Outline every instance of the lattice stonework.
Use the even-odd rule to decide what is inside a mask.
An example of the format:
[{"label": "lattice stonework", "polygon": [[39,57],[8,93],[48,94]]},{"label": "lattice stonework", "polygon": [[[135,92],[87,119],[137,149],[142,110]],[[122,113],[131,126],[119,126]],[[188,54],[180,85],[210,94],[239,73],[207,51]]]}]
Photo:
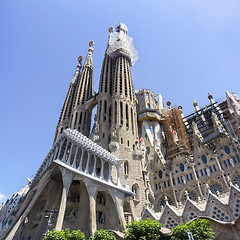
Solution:
[{"label": "lattice stonework", "polygon": [[228,215],[221,209],[216,206],[213,208],[213,209],[211,217],[217,220],[228,222],[230,221],[230,219],[229,215]]},{"label": "lattice stonework", "polygon": [[188,219],[190,220],[194,220],[193,219],[198,217],[197,213],[195,212],[190,212],[189,217]]},{"label": "lattice stonework", "polygon": [[179,224],[177,222],[173,217],[169,216],[165,221],[164,227],[165,226],[167,228],[171,229],[177,226]]},{"label": "lattice stonework", "polygon": [[239,217],[240,213],[240,199],[239,198],[235,200],[234,210],[233,213],[234,219],[237,219]]}]

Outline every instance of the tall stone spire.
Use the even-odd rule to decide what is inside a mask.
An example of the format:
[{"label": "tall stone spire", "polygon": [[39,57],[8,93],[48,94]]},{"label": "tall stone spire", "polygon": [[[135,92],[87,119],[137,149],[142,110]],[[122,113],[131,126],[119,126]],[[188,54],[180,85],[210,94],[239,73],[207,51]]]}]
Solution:
[{"label": "tall stone spire", "polygon": [[[109,32],[110,34],[108,43],[103,62],[99,86],[98,105],[97,118],[98,132],[94,133],[99,136],[94,138],[103,147],[112,151],[121,148],[135,149],[136,142],[138,142],[137,122],[137,118],[135,102],[135,96],[130,67],[133,65],[136,59],[136,51],[132,39],[128,35],[128,28],[121,22],[116,28],[116,32],[113,32],[113,27],[109,28]],[[127,138],[119,138],[120,135],[123,135]]]},{"label": "tall stone spire", "polygon": [[[110,34],[103,62],[100,80],[99,93],[97,98],[98,102],[97,116],[96,119],[93,140],[106,149],[110,151],[119,159],[124,162],[119,172],[120,174],[121,184],[126,185],[135,193],[135,197],[137,208],[142,209],[142,202],[138,201],[145,198],[145,192],[141,161],[142,153],[140,150],[137,123],[137,115],[134,89],[131,72],[131,67],[135,62],[137,58],[137,53],[133,44],[133,39],[128,36],[128,30],[125,24],[120,23],[113,32],[113,28],[108,29]],[[125,206],[129,205],[126,201]],[[133,207],[134,203],[129,204]]]},{"label": "tall stone spire", "polygon": [[[107,51],[109,47],[110,42],[112,41],[113,35],[113,27],[110,27],[108,31],[109,31],[110,34],[107,46],[105,53],[101,71],[99,86],[99,88],[97,100],[98,100],[97,113],[95,121],[95,125],[94,134],[93,140],[106,149],[109,149],[110,137],[110,130],[112,110],[111,101],[113,83],[114,63],[113,59],[107,53]],[[107,129],[108,131],[105,130]]]},{"label": "tall stone spire", "polygon": [[58,137],[64,129],[69,127],[73,101],[75,92],[76,84],[80,75],[80,71],[82,66],[81,60],[82,62],[82,56],[78,56],[80,57],[78,59],[79,63],[77,66],[76,72],[75,73],[70,84],[68,92],[63,105],[61,113],[59,119],[55,134],[54,143]]},{"label": "tall stone spire", "polygon": [[90,131],[92,110],[91,109],[87,109],[84,105],[87,100],[93,96],[93,60],[92,56],[93,52],[93,46],[94,42],[90,40],[89,45],[90,47],[88,51],[88,54],[84,63],[81,75],[78,80],[76,84],[76,88],[73,100],[73,107],[72,111],[71,118],[70,128],[78,130],[80,132],[86,136],[88,136]]}]

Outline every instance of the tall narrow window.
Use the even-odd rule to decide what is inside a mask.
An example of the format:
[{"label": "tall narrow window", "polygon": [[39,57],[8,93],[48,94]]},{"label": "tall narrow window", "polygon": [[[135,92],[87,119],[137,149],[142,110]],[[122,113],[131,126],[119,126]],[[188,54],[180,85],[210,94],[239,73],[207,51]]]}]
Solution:
[{"label": "tall narrow window", "polygon": [[123,104],[124,103],[120,102],[120,112],[121,122],[121,126],[123,123]]},{"label": "tall narrow window", "polygon": [[132,132],[134,135],[134,127],[133,114],[133,109],[131,107],[131,116],[132,128]]},{"label": "tall narrow window", "polygon": [[126,103],[126,127],[128,128],[129,127],[129,123],[128,112],[128,105]]},{"label": "tall narrow window", "polygon": [[74,127],[76,127],[78,115],[78,113],[76,111],[75,120]]},{"label": "tall narrow window", "polygon": [[128,161],[125,161],[124,164],[124,174],[127,175],[129,174],[129,166]]},{"label": "tall narrow window", "polygon": [[104,104],[104,113],[107,113],[107,101],[105,99]]},{"label": "tall narrow window", "polygon": [[100,100],[99,109],[99,122],[101,120],[101,116],[102,104],[102,100]]},{"label": "tall narrow window", "polygon": [[79,124],[83,123],[82,122],[82,112],[80,113]]},{"label": "tall narrow window", "polygon": [[117,101],[115,101],[115,124],[117,124],[117,111],[118,113],[117,106]]},{"label": "tall narrow window", "polygon": [[112,110],[110,105],[109,110],[109,123],[111,123],[111,120]]}]

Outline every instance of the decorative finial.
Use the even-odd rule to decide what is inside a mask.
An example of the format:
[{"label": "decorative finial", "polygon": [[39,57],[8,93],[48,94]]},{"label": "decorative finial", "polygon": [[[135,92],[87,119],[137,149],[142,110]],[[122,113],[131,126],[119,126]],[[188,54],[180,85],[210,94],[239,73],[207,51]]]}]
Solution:
[{"label": "decorative finial", "polygon": [[209,92],[208,94],[208,98],[209,100],[213,99],[213,97]]},{"label": "decorative finial", "polygon": [[80,55],[78,58],[79,63],[81,63],[81,62],[83,59],[84,58]]},{"label": "decorative finial", "polygon": [[94,43],[92,40],[89,42],[89,46],[92,47]]},{"label": "decorative finial", "polygon": [[196,100],[193,101],[193,105],[194,107],[198,106],[198,104]]},{"label": "decorative finial", "polygon": [[209,192],[210,192],[210,188],[208,184],[206,184],[206,191]]},{"label": "decorative finial", "polygon": [[228,176],[227,175],[227,180],[231,186],[232,183],[231,178]]},{"label": "decorative finial", "polygon": [[185,192],[186,199],[189,199],[189,194],[187,190]]},{"label": "decorative finial", "polygon": [[91,40],[89,43],[90,49],[88,51],[89,53],[87,54],[92,55],[94,48],[93,50],[93,46],[95,43]]},{"label": "decorative finial", "polygon": [[82,65],[82,63],[81,63],[83,59],[84,58],[80,55],[78,58],[79,65],[78,63],[77,69],[81,69]]},{"label": "decorative finial", "polygon": [[164,199],[165,203],[168,204],[168,198],[165,194]]},{"label": "decorative finial", "polygon": [[108,29],[109,34],[110,33],[112,33],[114,29],[112,26]]},{"label": "decorative finial", "polygon": [[181,110],[183,109],[182,106],[178,106],[178,109],[180,113],[184,112]]}]

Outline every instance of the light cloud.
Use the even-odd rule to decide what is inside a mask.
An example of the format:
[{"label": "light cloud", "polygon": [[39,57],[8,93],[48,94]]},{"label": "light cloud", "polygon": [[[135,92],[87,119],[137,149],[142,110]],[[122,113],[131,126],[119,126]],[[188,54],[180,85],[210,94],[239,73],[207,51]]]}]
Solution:
[{"label": "light cloud", "polygon": [[0,194],[0,202],[5,199],[6,196],[1,193]]}]

